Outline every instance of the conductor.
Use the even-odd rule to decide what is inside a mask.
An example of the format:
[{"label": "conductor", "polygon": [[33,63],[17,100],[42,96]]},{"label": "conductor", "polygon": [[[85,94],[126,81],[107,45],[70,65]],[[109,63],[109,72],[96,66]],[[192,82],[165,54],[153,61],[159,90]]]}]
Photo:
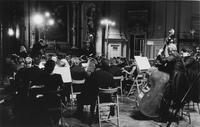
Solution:
[{"label": "conductor", "polygon": [[46,49],[48,45],[44,43],[44,41],[45,40],[41,39],[39,41],[34,44],[31,52],[31,56],[32,58],[36,57],[40,57],[41,56],[45,53],[45,49]]}]

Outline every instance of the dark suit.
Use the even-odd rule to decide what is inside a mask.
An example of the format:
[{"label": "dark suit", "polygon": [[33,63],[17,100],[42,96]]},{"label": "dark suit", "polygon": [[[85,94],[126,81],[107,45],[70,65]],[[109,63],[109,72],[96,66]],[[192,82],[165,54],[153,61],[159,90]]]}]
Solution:
[{"label": "dark suit", "polygon": [[32,74],[31,72],[32,77],[32,81],[33,81],[32,85],[44,85],[44,82],[45,72],[37,66],[34,66],[30,69],[32,69]]},{"label": "dark suit", "polygon": [[[111,65],[109,69],[109,71],[114,77],[117,76],[122,76],[123,75],[122,72],[121,68],[116,65]],[[121,86],[120,85],[120,80],[115,80],[115,87]]]},{"label": "dark suit", "polygon": [[190,96],[189,96],[191,100],[195,102],[199,102],[200,100],[200,78],[199,78],[196,80],[197,77],[199,72],[200,72],[200,63],[196,60],[194,56],[190,56],[190,57],[185,58],[185,63],[187,78],[189,80],[188,85],[189,83],[190,87],[192,87],[190,94]]},{"label": "dark suit", "polygon": [[44,82],[45,74],[41,69],[36,66],[32,66],[34,67],[27,68],[23,68],[19,69],[19,70],[16,75],[16,86],[20,89],[18,90],[23,90],[23,95],[24,93],[25,95],[24,91],[25,92],[28,94],[27,92],[31,92],[29,91],[31,90],[32,93],[39,92],[41,92],[42,90],[40,91],[39,89],[36,91],[33,89],[29,89],[34,85],[39,86],[44,85]]},{"label": "dark suit", "polygon": [[43,45],[38,42],[34,44],[31,52],[31,57],[37,57],[43,54],[44,53],[44,49],[48,46],[47,45]]},{"label": "dark suit", "polygon": [[121,68],[116,65],[111,65],[109,69],[109,72],[114,76],[121,76],[122,74],[122,72]]},{"label": "dark suit", "polygon": [[49,76],[48,74],[44,80],[45,80],[45,90],[48,91],[55,91],[59,88],[57,87],[62,87],[63,83],[63,82],[62,78],[60,74],[49,74]]},{"label": "dark suit", "polygon": [[30,85],[29,87],[30,83],[30,80],[31,82],[34,75],[32,75],[32,68],[28,68],[24,67],[25,68],[21,68],[17,73],[15,77],[15,81],[17,89],[18,89],[19,95],[26,96],[27,96],[27,92],[28,92]]},{"label": "dark suit", "polygon": [[[45,77],[44,81],[45,79],[45,85],[44,92],[45,90],[44,94],[45,92],[44,100],[46,107],[46,109],[50,108],[54,108],[58,109],[60,106],[60,99],[58,95],[56,94],[60,93],[61,97],[62,97],[62,96],[61,92],[56,92],[59,86],[60,87],[62,88],[63,83],[62,78],[60,74],[49,74]],[[60,117],[61,117],[61,115],[59,110],[54,110],[56,111],[48,111],[51,113],[49,113],[53,118],[53,119],[56,123],[58,122]]]},{"label": "dark suit", "polygon": [[[87,79],[88,76],[87,75],[86,71],[81,67],[77,65],[75,65],[70,68],[72,80],[80,80]],[[70,94],[71,90],[70,89],[70,85],[68,84],[65,85],[66,88],[65,89],[68,102],[70,99]],[[79,86],[81,85],[73,85],[73,88],[74,92],[78,91],[82,91],[84,86],[83,85]]]},{"label": "dark suit", "polygon": [[71,72],[71,75],[73,80],[81,80],[87,78],[87,74],[85,70],[79,66],[77,65],[75,65],[70,68]]},{"label": "dark suit", "polygon": [[166,72],[170,74],[170,88],[169,92],[171,93],[168,93],[170,98],[176,103],[174,104],[178,104],[182,101],[181,100],[185,94],[188,88],[187,79],[186,81],[185,73],[185,69],[182,59],[178,53],[176,52],[171,55],[165,58],[166,66],[165,65],[166,69]]},{"label": "dark suit", "polygon": [[[31,77],[32,69],[30,68],[21,68],[17,73],[15,77],[15,86],[18,93],[14,98],[15,102],[14,101],[15,105],[15,111],[17,115],[21,116],[22,113],[24,117],[26,117],[30,115],[31,114],[29,114],[32,108],[29,108],[32,106],[30,102],[32,102],[29,95],[30,95],[30,86],[29,82],[31,81]],[[20,116],[19,118],[21,118]]]},{"label": "dark suit", "polygon": [[[91,107],[90,111],[93,116],[94,113],[95,105],[98,93],[99,88],[103,88],[114,87],[114,83],[113,76],[112,74],[104,70],[99,70],[92,73],[92,74],[89,79],[88,79],[86,83],[86,87],[81,94],[80,98],[78,98],[78,107],[77,107],[79,112],[82,112],[83,108],[83,105],[86,104],[90,104],[91,106]],[[105,101],[110,101],[111,99],[110,97],[106,96],[107,97]]]}]

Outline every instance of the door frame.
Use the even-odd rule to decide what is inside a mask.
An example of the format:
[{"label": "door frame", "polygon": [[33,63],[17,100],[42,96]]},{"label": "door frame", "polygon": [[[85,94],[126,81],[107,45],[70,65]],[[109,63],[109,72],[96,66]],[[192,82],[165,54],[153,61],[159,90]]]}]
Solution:
[{"label": "door frame", "polygon": [[135,36],[142,35],[144,35],[144,48],[143,46],[144,54],[142,55],[146,56],[147,55],[146,52],[146,47],[147,49],[146,43],[147,39],[146,36],[146,32],[131,32],[129,35],[128,49],[128,54],[127,52],[129,60],[131,57],[131,50],[134,50],[132,49],[131,48],[131,36],[134,36],[134,44],[135,42]]}]

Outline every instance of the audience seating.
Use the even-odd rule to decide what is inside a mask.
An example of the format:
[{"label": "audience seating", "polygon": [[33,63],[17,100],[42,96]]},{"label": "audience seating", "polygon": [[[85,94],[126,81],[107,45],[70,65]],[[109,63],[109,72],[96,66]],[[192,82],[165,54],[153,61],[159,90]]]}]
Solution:
[{"label": "audience seating", "polygon": [[117,85],[120,90],[120,93],[122,97],[123,95],[123,90],[122,86],[123,76],[114,76],[113,78],[116,82],[115,83],[118,83],[118,80],[120,84],[119,85],[117,84],[116,87]]},{"label": "audience seating", "polygon": [[190,103],[188,102],[181,110],[181,116],[184,117],[182,116],[187,116],[189,120],[189,124],[191,124],[191,120],[190,109]]},{"label": "audience seating", "polygon": [[[59,105],[48,105],[47,103],[46,107],[47,105],[47,111],[49,112],[46,112],[50,115],[48,115],[50,119],[50,121],[54,122],[53,121],[54,118],[55,120],[54,116],[55,117],[54,115],[59,115],[57,113],[61,114],[60,115],[60,121],[56,121],[60,123],[58,124],[64,125],[63,124],[63,109],[65,106],[62,101],[61,98],[61,94],[60,96],[61,90],[56,90],[58,91],[48,91],[47,94],[51,94],[56,96],[58,99],[58,101]],[[57,124],[59,123],[51,123],[53,124]]]},{"label": "audience seating", "polygon": [[[118,93],[117,95],[118,88],[113,88],[105,89],[99,88],[99,93],[97,99],[98,112],[99,122],[99,126],[101,127],[102,124],[100,123],[104,121],[108,121],[112,119],[116,119],[117,121],[117,125],[118,127],[120,126],[119,115],[119,108]],[[103,113],[102,109],[106,107],[112,107],[110,106],[114,106],[114,109],[116,109],[117,114],[118,115],[112,118],[110,118],[111,113],[110,111],[108,117],[106,116],[107,117],[103,117]],[[108,94],[110,94],[112,97],[112,102],[102,102],[101,97],[101,95],[105,94],[103,95]]]},{"label": "audience seating", "polygon": [[75,84],[77,86],[83,87],[81,86],[84,85],[85,81],[85,79],[81,80],[73,80],[72,78],[71,89],[71,96],[72,102],[72,106],[74,106],[76,98],[77,95],[82,93],[81,92],[79,89],[79,91],[74,89]]},{"label": "audience seating", "polygon": [[198,110],[199,115],[200,113],[199,101],[197,104]]}]

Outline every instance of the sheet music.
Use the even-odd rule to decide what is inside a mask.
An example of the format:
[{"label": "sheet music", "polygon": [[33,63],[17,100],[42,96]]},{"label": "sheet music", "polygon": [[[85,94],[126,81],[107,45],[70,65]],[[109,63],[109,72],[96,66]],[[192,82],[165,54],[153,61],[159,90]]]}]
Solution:
[{"label": "sheet music", "polygon": [[135,56],[136,63],[138,67],[139,70],[142,71],[146,71],[150,68],[151,68],[150,64],[147,57]]},{"label": "sheet music", "polygon": [[70,68],[66,66],[64,67],[62,67],[56,66],[54,69],[53,73],[60,74],[64,83],[67,83],[72,82],[71,74],[70,69]]}]

